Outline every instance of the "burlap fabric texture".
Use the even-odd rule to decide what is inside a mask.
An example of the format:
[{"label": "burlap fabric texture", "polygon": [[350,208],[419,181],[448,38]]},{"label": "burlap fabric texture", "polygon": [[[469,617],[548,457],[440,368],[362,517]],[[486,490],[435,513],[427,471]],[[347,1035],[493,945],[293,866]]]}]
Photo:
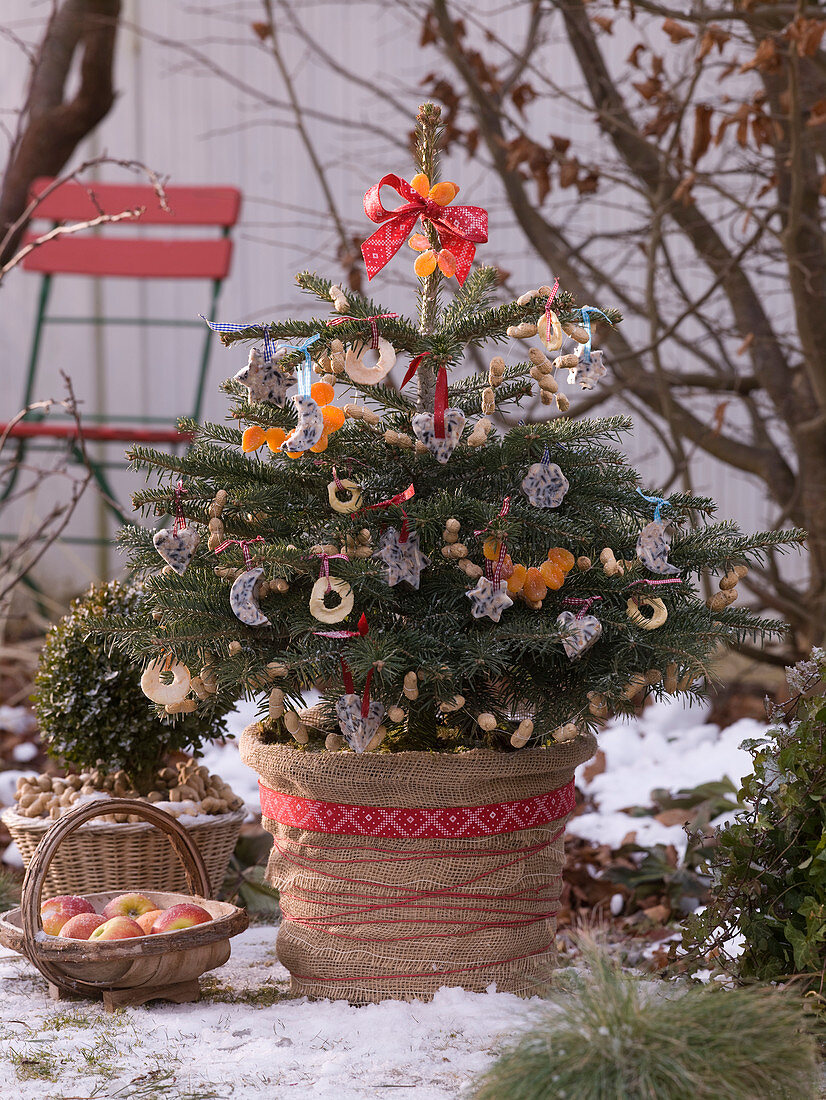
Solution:
[{"label": "burlap fabric texture", "polygon": [[[263,824],[275,837],[266,877],[280,892],[284,919],[277,937],[277,957],[290,972],[294,994],[370,1003],[386,999],[429,999],[444,985],[484,992],[493,982],[498,990],[528,996],[546,993],[555,964],[556,909],[561,888],[565,815],[542,826],[465,839],[411,839],[336,834],[285,825],[265,816]],[[567,786],[575,768],[595,753],[596,741],[590,734],[553,746],[504,754],[482,749],[453,754],[419,752],[355,754],[348,752],[312,752],[262,743],[255,725],[242,734],[239,753],[268,789],[295,797],[359,807],[432,808],[473,807],[532,798]]]}]

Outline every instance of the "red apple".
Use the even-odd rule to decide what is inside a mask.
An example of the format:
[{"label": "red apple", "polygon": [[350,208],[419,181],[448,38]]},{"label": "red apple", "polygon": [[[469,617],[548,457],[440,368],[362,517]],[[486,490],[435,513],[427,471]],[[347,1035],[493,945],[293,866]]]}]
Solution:
[{"label": "red apple", "polygon": [[101,911],[106,920],[116,916],[124,916],[135,920],[142,915],[158,908],[156,903],[140,893],[130,893],[120,895],[109,901]]},{"label": "red apple", "polygon": [[144,932],[138,923],[127,916],[115,916],[106,921],[93,931],[89,937],[90,941],[103,941],[124,939],[143,936]]},{"label": "red apple", "polygon": [[145,935],[152,934],[153,926],[155,919],[164,911],[159,909],[154,909],[137,917],[136,922],[142,929]]},{"label": "red apple", "polygon": [[84,912],[71,917],[62,927],[59,933],[60,937],[81,940],[88,940],[93,932],[99,927],[105,923],[103,917],[95,913]]},{"label": "red apple", "polygon": [[41,904],[41,919],[44,931],[49,935],[57,936],[64,924],[73,916],[83,913],[94,913],[94,908],[91,903],[82,897],[74,895],[62,895],[51,898]]},{"label": "red apple", "polygon": [[187,902],[176,904],[165,910],[157,917],[152,927],[152,934],[164,933],[191,927],[203,923],[211,921],[212,917],[205,909],[194,903]]}]

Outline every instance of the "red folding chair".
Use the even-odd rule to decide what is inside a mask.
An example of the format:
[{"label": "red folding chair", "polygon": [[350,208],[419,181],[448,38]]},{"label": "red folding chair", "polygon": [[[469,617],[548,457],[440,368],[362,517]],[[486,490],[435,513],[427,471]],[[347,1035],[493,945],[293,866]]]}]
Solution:
[{"label": "red folding chair", "polygon": [[[205,327],[197,319],[59,316],[47,312],[55,275],[141,279],[210,280],[212,289],[207,316],[214,317],[222,284],[229,272],[232,250],[230,231],[239,218],[241,191],[231,187],[177,186],[166,188],[167,211],[162,207],[152,186],[97,183],[90,185],[69,180],[45,195],[35,211],[34,219],[47,219],[55,225],[93,220],[103,213],[113,214],[140,207],[145,208],[141,216],[118,225],[212,227],[220,230],[216,237],[142,237],[106,236],[106,222],[95,232],[60,236],[34,248],[21,262],[24,269],[42,274],[32,344],[21,407],[29,406],[35,393],[43,332],[46,324],[74,324],[185,327]],[[133,416],[128,418],[107,416],[102,424],[89,423],[84,428],[85,439],[103,441],[182,443],[190,438],[169,423],[169,417]],[[74,423],[44,422],[44,413],[33,412],[11,428],[9,434],[17,439],[15,459],[0,493],[0,503],[11,494],[28,449],[36,441],[63,440],[79,459]],[[205,330],[190,416],[199,421],[202,409],[212,334]],[[103,462],[93,463],[93,473],[104,494],[104,500],[119,522],[127,522],[123,511],[116,505]],[[42,195],[53,181],[41,178],[34,183],[33,196]],[[23,244],[35,241],[40,234],[30,231]],[[150,428],[150,423],[168,426]],[[0,434],[8,427],[0,423]]]}]

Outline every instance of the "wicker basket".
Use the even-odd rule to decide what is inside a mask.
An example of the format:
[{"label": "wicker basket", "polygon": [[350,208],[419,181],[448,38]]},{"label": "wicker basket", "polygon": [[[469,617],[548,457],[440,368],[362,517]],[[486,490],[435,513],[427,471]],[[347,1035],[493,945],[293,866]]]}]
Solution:
[{"label": "wicker basket", "polygon": [[[62,848],[89,820],[110,809],[98,803],[79,805],[48,827],[26,872],[20,908],[0,914],[0,943],[26,956],[47,979],[53,999],[69,996],[102,997],[105,1009],[110,1012],[123,1005],[141,1005],[155,998],[180,1002],[198,1000],[200,975],[225,963],[230,955],[230,939],[248,927],[247,912],[231,904],[209,900],[204,896],[210,884],[206,866],[188,832],[170,814],[137,800],[112,800],[111,807],[142,817],[179,861],[187,887],[186,895],[151,889],[145,892],[162,909],[183,901],[193,901],[209,911],[211,921],[176,931],[119,940],[90,942],[46,936],[41,928],[40,907],[50,865]],[[86,893],[98,913],[118,891]]]},{"label": "wicker basket", "polygon": [[574,807],[574,768],[592,755],[597,744],[591,734],[545,748],[503,753],[480,749],[459,753],[398,752],[386,753],[315,752],[264,743],[255,725],[240,737],[240,756],[260,776],[263,826],[275,836],[267,880],[279,888],[283,920],[276,942],[278,958],[289,971],[295,995],[344,998],[355,1004],[395,999],[430,999],[443,985],[483,992],[494,982],[498,990],[525,996],[546,994],[555,965],[555,932],[564,857],[564,826]]},{"label": "wicker basket", "polygon": [[[121,824],[89,821],[69,835],[55,855],[46,873],[44,889],[47,895],[99,893],[105,891],[154,890],[177,893],[186,892],[186,879],[180,862],[164,835],[148,823]],[[215,897],[220,889],[246,813],[243,809],[184,827],[204,860],[210,880],[210,896]],[[38,845],[54,822],[27,818],[10,808],[1,817],[17,846],[27,869]],[[108,804],[99,812],[110,812]]]}]

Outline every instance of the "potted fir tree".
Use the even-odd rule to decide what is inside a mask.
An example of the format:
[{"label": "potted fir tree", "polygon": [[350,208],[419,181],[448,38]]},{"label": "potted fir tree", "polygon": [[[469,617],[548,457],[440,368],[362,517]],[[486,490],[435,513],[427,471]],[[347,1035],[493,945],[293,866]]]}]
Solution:
[{"label": "potted fir tree", "polygon": [[[19,779],[15,805],[3,817],[27,864],[51,822],[83,800],[128,797],[146,799],[182,820],[204,856],[215,890],[220,886],[245,815],[242,802],[218,776],[212,775],[195,758],[202,745],[225,732],[221,712],[181,714],[180,719],[160,718],[141,691],[140,674],[131,661],[91,628],[96,621],[138,613],[144,597],[139,587],[115,581],[92,586],[48,632],[37,672],[34,704],[47,754],[68,770],[64,776],[34,775]],[[74,833],[59,850],[48,872],[46,889],[52,893],[82,893],[113,889],[185,889],[183,871],[166,837],[140,819],[116,814],[102,816]]]},{"label": "potted fir tree", "polygon": [[[767,547],[801,540],[799,531],[743,536],[731,523],[711,524],[712,502],[676,492],[667,501],[639,491],[638,476],[612,444],[629,423],[621,417],[586,422],[569,419],[559,373],[589,390],[606,371],[590,333],[597,317],[618,324],[618,311],[577,306],[570,293],[548,286],[492,306],[499,273],[471,266],[475,245],[486,240],[487,216],[479,207],[455,205],[456,184],[437,181],[438,108],[425,104],[418,118],[419,172],[410,182],[388,175],[365,195],[365,212],[380,227],[362,247],[370,277],[410,238],[419,290],[418,322],[314,274],[299,274],[298,284],[334,312],[259,326],[217,325],[225,343],[264,341],[226,387],[238,427],[190,424],[197,442],[183,458],[139,446],[131,453],[137,467],[157,471],[159,484],[136,495],[137,506],[177,516],[173,531],[126,530],[133,566],[149,576],[150,608],[112,627],[153,678],[167,667],[183,700],[192,690],[205,712],[240,694],[269,693],[262,719],[242,736],[241,755],[260,776],[264,823],[276,837],[270,868],[285,914],[277,945],[297,992],[362,1000],[430,995],[444,983],[541,993],[551,973],[564,824],[573,807],[573,768],[594,752],[593,730],[610,711],[629,711],[649,693],[696,692],[710,651],[721,641],[774,628],[731,606],[747,562]],[[490,415],[527,397],[536,383],[550,419],[495,430]],[[489,374],[449,378],[470,346],[510,339],[506,353],[491,360]],[[387,372],[402,352],[411,362],[400,389],[386,384]],[[707,604],[698,593],[698,576],[719,573],[721,589]],[[441,284],[455,274],[461,287],[450,302],[440,303]],[[398,191],[403,205],[386,210],[381,189]],[[310,714],[302,708],[309,687],[324,693]]]}]

